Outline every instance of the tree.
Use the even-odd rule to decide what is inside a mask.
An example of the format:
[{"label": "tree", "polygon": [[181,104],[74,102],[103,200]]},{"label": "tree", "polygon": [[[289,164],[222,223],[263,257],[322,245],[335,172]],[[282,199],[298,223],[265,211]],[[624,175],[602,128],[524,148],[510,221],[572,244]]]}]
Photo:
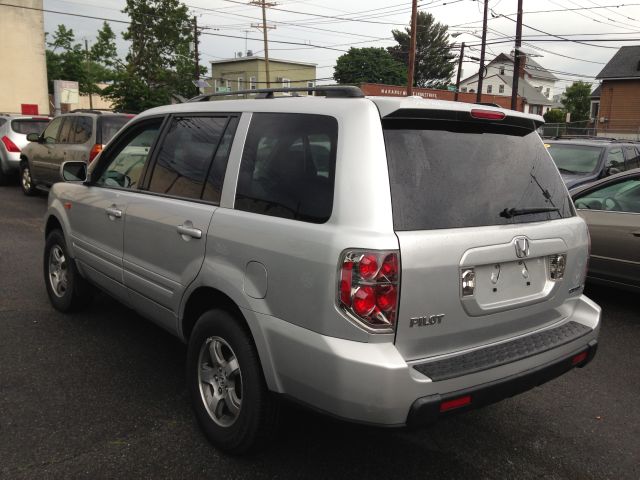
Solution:
[{"label": "tree", "polygon": [[564,123],[566,114],[562,109],[554,108],[556,109],[551,109],[546,112],[543,116],[544,120],[548,123]]},{"label": "tree", "polygon": [[121,64],[117,52],[115,40],[116,40],[116,36],[108,22],[105,21],[102,28],[98,31],[96,39],[90,50],[91,59],[95,62],[110,68],[114,68]]},{"label": "tree", "polygon": [[[186,6],[178,0],[127,0],[124,12],[130,16],[130,25],[122,37],[131,43],[125,65],[113,85],[104,91],[113,100],[116,109],[133,112],[138,112],[156,106],[170,103],[172,93],[188,96],[193,95],[194,88],[191,82],[194,77],[195,63],[190,54],[190,43],[194,41],[193,26]],[[201,72],[206,71],[205,67],[201,66]]]},{"label": "tree", "polygon": [[337,59],[334,71],[334,79],[341,84],[380,83],[395,85],[406,85],[407,73],[406,68],[399,62],[393,59],[390,53],[383,48],[370,47],[368,48],[350,48],[348,52]]},{"label": "tree", "polygon": [[571,114],[570,120],[573,122],[587,120],[589,119],[590,106],[591,84],[586,82],[578,81],[566,88],[564,95],[561,101],[567,112]]},{"label": "tree", "polygon": [[[440,88],[449,84],[455,68],[455,61],[456,57],[452,52],[452,46],[449,42],[448,27],[435,21],[432,14],[418,11],[417,24],[416,51],[414,85],[420,87]],[[395,59],[408,66],[411,32],[411,28],[405,28],[405,31],[393,30],[392,33],[398,45],[390,47],[387,49]]]}]

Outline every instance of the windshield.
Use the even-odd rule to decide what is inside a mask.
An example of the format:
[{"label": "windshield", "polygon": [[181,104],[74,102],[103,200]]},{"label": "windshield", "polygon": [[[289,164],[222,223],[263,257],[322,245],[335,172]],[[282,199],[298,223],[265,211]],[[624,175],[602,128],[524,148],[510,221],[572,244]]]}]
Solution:
[{"label": "windshield", "polygon": [[592,172],[596,169],[599,159],[604,148],[596,146],[567,144],[553,143],[545,145],[561,173],[576,174],[587,174]]},{"label": "windshield", "polygon": [[102,117],[99,120],[101,124],[100,130],[101,132],[101,138],[99,143],[107,144],[111,139],[131,118],[130,116],[122,115],[115,115]]},{"label": "windshield", "polygon": [[531,130],[487,123],[453,121],[383,120],[390,180],[395,230],[421,230],[509,224],[541,221],[573,216],[574,212],[564,184],[537,133]]},{"label": "windshield", "polygon": [[41,134],[49,123],[49,119],[20,119],[18,120],[13,120],[11,123],[11,127],[13,131],[20,134],[27,135],[31,133],[36,133],[39,135]]}]

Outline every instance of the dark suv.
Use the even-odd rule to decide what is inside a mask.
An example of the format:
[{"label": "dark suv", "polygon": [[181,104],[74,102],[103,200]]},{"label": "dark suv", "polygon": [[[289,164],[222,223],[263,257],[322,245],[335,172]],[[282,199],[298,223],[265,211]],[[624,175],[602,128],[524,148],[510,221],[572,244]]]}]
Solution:
[{"label": "dark suv", "polygon": [[129,121],[133,115],[125,114],[118,114],[96,110],[75,110],[67,114],[60,115],[51,121],[42,134],[33,133],[26,137],[30,142],[22,151],[20,157],[20,168],[21,184],[24,194],[33,195],[38,187],[49,187],[54,183],[62,180],[59,173],[61,164],[65,161],[82,161],[90,164],[117,131]]},{"label": "dark suv", "polygon": [[572,189],[595,181],[610,175],[631,169],[640,167],[640,143],[628,140],[619,140],[597,137],[580,138],[545,140],[545,145],[557,166],[568,189]]}]

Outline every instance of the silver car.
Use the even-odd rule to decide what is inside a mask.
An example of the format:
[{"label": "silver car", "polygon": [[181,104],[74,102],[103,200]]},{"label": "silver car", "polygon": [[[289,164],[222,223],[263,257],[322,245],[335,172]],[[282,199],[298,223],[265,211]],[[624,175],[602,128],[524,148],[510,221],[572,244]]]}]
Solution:
[{"label": "silver car", "polygon": [[582,294],[589,251],[589,234],[536,130],[542,118],[492,107],[417,98],[367,98],[355,87],[317,88],[325,95],[282,98],[265,91],[255,99],[192,102],[148,110],[119,132],[85,173],[84,163],[68,162],[61,167],[66,181],[51,188],[45,233],[44,268],[46,288],[53,306],[64,313],[89,302],[88,285],[95,285],[188,343],[187,379],[196,417],[210,440],[221,449],[238,454],[259,446],[274,432],[281,398],[288,398],[333,416],[367,424],[398,427],[420,425],[517,394],[590,362],[596,351],[601,309]]},{"label": "silver car", "polygon": [[21,151],[29,142],[26,137],[32,133],[40,135],[50,121],[48,117],[0,114],[0,185],[4,184],[11,178],[17,175],[19,168]]}]

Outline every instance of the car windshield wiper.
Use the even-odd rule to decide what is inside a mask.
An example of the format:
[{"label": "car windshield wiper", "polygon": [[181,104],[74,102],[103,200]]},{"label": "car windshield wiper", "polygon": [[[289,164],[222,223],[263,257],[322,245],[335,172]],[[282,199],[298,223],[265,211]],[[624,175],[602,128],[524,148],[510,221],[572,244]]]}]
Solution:
[{"label": "car windshield wiper", "polygon": [[558,170],[562,173],[570,174],[574,174],[581,173],[573,170],[572,170],[560,167],[558,167]]},{"label": "car windshield wiper", "polygon": [[510,208],[506,208],[498,214],[502,217],[509,219],[517,216],[532,214],[552,212],[556,212],[560,213],[559,209],[555,207],[543,207],[539,208],[526,208],[522,209]]}]

